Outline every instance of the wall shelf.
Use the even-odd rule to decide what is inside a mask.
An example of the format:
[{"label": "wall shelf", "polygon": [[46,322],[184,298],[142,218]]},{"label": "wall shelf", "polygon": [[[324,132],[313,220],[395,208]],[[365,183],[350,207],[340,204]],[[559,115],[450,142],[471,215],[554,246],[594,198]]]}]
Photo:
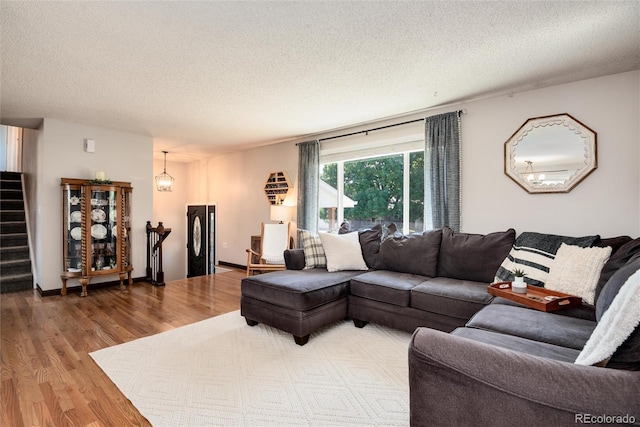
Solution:
[{"label": "wall shelf", "polygon": [[264,190],[266,196],[270,204],[280,204],[286,198],[291,185],[286,172],[282,171],[279,171],[270,173],[265,185]]}]

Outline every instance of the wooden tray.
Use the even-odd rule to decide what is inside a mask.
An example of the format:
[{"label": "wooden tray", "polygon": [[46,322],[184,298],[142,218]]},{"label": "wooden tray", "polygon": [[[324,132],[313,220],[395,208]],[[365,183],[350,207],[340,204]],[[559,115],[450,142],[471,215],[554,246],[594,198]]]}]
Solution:
[{"label": "wooden tray", "polygon": [[511,282],[499,282],[489,285],[488,290],[489,294],[511,300],[532,308],[545,312],[549,312],[567,308],[580,306],[582,301],[580,297],[570,295],[531,285],[527,285],[527,290],[526,294],[514,293],[511,288]]}]

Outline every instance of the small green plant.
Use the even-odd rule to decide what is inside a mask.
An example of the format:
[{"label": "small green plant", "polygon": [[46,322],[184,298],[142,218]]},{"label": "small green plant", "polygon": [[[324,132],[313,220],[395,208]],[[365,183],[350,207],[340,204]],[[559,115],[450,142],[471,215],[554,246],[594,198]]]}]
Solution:
[{"label": "small green plant", "polygon": [[525,277],[526,275],[524,271],[525,270],[519,269],[515,269],[514,272],[515,277]]}]

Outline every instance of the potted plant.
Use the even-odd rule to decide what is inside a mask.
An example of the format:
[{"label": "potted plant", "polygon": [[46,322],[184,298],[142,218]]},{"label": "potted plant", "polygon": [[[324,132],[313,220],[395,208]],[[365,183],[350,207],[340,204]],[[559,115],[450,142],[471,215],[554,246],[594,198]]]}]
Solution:
[{"label": "potted plant", "polygon": [[518,293],[526,293],[527,285],[524,281],[525,274],[524,270],[520,269],[514,269],[514,280],[511,286],[513,292]]}]

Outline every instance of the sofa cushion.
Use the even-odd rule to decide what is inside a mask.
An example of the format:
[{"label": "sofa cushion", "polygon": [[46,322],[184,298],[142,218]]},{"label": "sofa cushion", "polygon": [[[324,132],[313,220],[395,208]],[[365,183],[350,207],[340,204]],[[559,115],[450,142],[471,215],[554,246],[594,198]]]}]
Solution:
[{"label": "sofa cushion", "polygon": [[513,246],[515,239],[515,229],[509,229],[503,232],[490,233],[486,235],[463,233],[455,233],[450,227],[444,227],[442,231],[442,238],[438,260],[437,275],[443,277],[489,283],[493,280],[499,267]]},{"label": "sofa cushion", "polygon": [[640,253],[640,238],[628,241],[617,249],[611,256],[603,268],[596,288],[595,299],[598,300],[598,297],[602,289],[615,272],[619,270],[623,266],[635,255]]},{"label": "sofa cushion", "polygon": [[298,229],[298,241],[304,252],[305,262],[305,269],[318,268],[326,268],[327,265],[325,252],[321,241],[318,234],[306,230]]},{"label": "sofa cushion", "polygon": [[595,290],[600,274],[605,263],[608,260],[611,253],[611,247],[592,247],[584,248],[562,243],[551,266],[544,288],[564,293],[581,297],[584,302],[594,305],[595,301]]},{"label": "sofa cushion", "polygon": [[358,233],[363,257],[366,263],[369,268],[379,268],[379,256],[382,233],[382,224],[378,224],[369,229],[357,231]]},{"label": "sofa cushion", "polygon": [[329,272],[325,269],[309,269],[307,270],[286,270],[267,273],[243,278],[241,282],[241,291],[242,295],[283,307],[294,309],[298,311],[306,311],[340,298],[347,297],[350,279],[361,272],[355,271]]},{"label": "sofa cushion", "polygon": [[625,244],[633,240],[630,236],[616,236],[618,237],[606,238],[601,238],[596,241],[592,246],[599,247],[607,247],[607,246],[612,248],[612,255]]},{"label": "sofa cushion", "polygon": [[361,274],[353,278],[350,285],[350,293],[356,296],[399,306],[406,307],[410,306],[411,294],[411,289],[425,281],[427,277],[405,273],[396,272],[384,270],[379,270]]},{"label": "sofa cushion", "polygon": [[528,339],[565,347],[581,350],[595,328],[597,324],[592,321],[549,313],[536,310],[501,304],[490,304],[473,316],[466,326],[486,330],[517,336]]},{"label": "sofa cushion", "polygon": [[[600,322],[623,286],[626,284],[630,277],[637,273],[640,268],[640,253],[630,259],[628,263],[621,267],[610,279],[604,287],[596,303],[596,318]],[[634,331],[629,335],[613,354],[607,364],[608,367],[640,370],[640,327],[636,327]]]},{"label": "sofa cushion", "polygon": [[559,247],[563,243],[583,247],[589,247],[600,238],[598,236],[572,237],[530,232],[524,232],[517,237],[513,247],[498,269],[495,280],[498,281],[513,281],[515,268],[524,270],[526,275],[525,280],[526,283],[538,286],[544,286],[549,270],[551,264]]},{"label": "sofa cushion", "polygon": [[411,306],[415,308],[431,312],[462,319],[469,319],[477,312],[486,305],[490,303],[493,298],[487,291],[487,284],[478,282],[441,277],[436,277],[414,287],[411,291]]},{"label": "sofa cushion", "polygon": [[327,271],[332,272],[346,270],[367,270],[368,268],[364,260],[359,240],[359,236],[355,233],[350,233],[341,235],[328,233],[323,232],[319,234],[327,261]]},{"label": "sofa cushion", "polygon": [[396,272],[412,274],[428,277],[435,277],[437,272],[437,267],[438,257],[442,234],[442,230],[439,229],[418,234],[395,236],[397,237],[389,237],[383,240],[380,246],[380,269],[390,270]]},{"label": "sofa cushion", "polygon": [[566,362],[574,362],[580,352],[579,350],[526,339],[520,337],[483,330],[471,328],[458,328],[450,334],[465,338],[528,354]]}]

